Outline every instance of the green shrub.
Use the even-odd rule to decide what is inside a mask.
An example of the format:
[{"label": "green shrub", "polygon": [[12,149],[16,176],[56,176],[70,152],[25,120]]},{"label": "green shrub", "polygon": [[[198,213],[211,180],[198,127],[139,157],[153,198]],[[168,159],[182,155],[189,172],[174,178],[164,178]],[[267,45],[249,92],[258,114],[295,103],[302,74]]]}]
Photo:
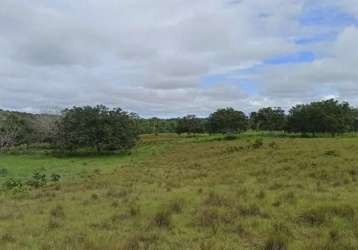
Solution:
[{"label": "green shrub", "polygon": [[4,188],[9,189],[7,190],[17,189],[21,189],[23,188],[23,184],[21,180],[18,180],[11,178],[9,179],[3,184]]},{"label": "green shrub", "polygon": [[57,174],[54,173],[54,175],[53,173],[50,177],[50,179],[52,182],[56,182],[60,181],[61,177],[61,175]]},{"label": "green shrub", "polygon": [[39,172],[40,171],[35,171],[32,176],[30,180],[27,181],[27,185],[28,185],[35,188],[39,188],[45,186],[47,184],[47,180],[46,175]]}]

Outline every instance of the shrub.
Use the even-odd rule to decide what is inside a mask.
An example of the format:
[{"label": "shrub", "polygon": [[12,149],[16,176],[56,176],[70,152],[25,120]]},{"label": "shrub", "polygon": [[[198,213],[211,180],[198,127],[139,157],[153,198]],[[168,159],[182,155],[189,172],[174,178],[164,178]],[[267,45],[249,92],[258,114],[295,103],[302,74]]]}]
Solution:
[{"label": "shrub", "polygon": [[50,176],[50,180],[53,182],[56,182],[60,181],[61,177],[61,175],[57,174],[53,174]]},{"label": "shrub", "polygon": [[4,188],[11,190],[14,189],[21,189],[23,188],[23,184],[22,181],[11,178],[12,179],[9,179],[3,184]]},{"label": "shrub", "polygon": [[47,180],[46,175],[41,173],[37,171],[35,171],[32,176],[30,180],[28,182],[27,180],[27,185],[31,186],[32,187],[37,188],[45,186],[47,184]]},{"label": "shrub", "polygon": [[132,148],[136,143],[138,138],[137,123],[137,116],[133,114],[129,114],[119,108],[110,109],[102,105],[100,105],[93,107],[88,106],[82,107],[74,107],[63,111],[63,114],[57,125],[57,133],[55,145],[60,152],[71,152],[86,147],[94,149],[99,153],[106,151],[124,150]]}]

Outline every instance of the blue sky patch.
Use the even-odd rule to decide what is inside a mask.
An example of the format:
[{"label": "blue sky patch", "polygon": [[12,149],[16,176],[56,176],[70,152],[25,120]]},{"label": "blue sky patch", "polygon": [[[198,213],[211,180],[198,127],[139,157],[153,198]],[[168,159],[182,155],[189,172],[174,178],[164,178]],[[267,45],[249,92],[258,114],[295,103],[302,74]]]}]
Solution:
[{"label": "blue sky patch", "polygon": [[303,51],[305,52],[299,52],[297,53],[284,55],[269,59],[264,61],[265,64],[272,64],[276,65],[281,64],[289,64],[306,63],[311,62],[315,60],[315,56],[313,52],[307,51]]},{"label": "blue sky patch", "polygon": [[308,26],[323,26],[338,27],[342,27],[350,25],[358,25],[358,21],[355,17],[348,13],[342,11],[332,6],[328,7],[329,6],[312,6],[305,9],[303,14],[299,20],[301,24]]}]

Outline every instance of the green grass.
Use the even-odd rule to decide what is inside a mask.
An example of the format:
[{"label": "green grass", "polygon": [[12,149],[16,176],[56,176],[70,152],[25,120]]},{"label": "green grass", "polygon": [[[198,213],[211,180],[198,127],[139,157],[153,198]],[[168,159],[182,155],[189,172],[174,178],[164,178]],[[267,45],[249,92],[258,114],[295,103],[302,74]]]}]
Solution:
[{"label": "green grass", "polygon": [[[358,249],[358,138],[352,137],[326,138],[289,138],[252,134],[241,135],[237,140],[228,141],[219,136],[180,137],[167,134],[156,136],[143,136],[142,141],[130,155],[112,155],[108,156],[57,158],[40,152],[22,155],[0,155],[0,168],[7,168],[10,174],[2,180],[12,177],[29,177],[34,170],[42,170],[49,174],[55,172],[66,177],[57,184],[50,184],[46,187],[20,192],[0,190],[0,249],[147,249],[319,249]],[[255,141],[260,137],[263,141],[263,145]]]}]

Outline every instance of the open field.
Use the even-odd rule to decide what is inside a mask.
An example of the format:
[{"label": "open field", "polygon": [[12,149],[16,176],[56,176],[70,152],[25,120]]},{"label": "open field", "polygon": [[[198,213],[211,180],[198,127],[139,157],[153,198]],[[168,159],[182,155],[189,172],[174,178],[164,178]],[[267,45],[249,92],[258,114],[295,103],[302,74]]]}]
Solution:
[{"label": "open field", "polygon": [[49,175],[55,172],[63,177],[59,183],[49,183],[46,187],[18,192],[11,190],[0,191],[0,249],[51,249],[96,250],[124,249],[262,249],[273,250],[296,249],[348,249],[358,249],[358,138],[296,138],[262,137],[263,144],[255,137],[242,136],[235,140],[222,140],[218,137],[201,136],[196,138],[179,137],[175,135],[167,134],[156,136],[143,136],[140,144],[129,154],[102,156],[81,156],[65,158],[57,158],[40,151],[27,154],[0,154],[0,169],[7,168],[7,177],[0,177],[0,184],[9,178],[28,178],[36,169]]}]

